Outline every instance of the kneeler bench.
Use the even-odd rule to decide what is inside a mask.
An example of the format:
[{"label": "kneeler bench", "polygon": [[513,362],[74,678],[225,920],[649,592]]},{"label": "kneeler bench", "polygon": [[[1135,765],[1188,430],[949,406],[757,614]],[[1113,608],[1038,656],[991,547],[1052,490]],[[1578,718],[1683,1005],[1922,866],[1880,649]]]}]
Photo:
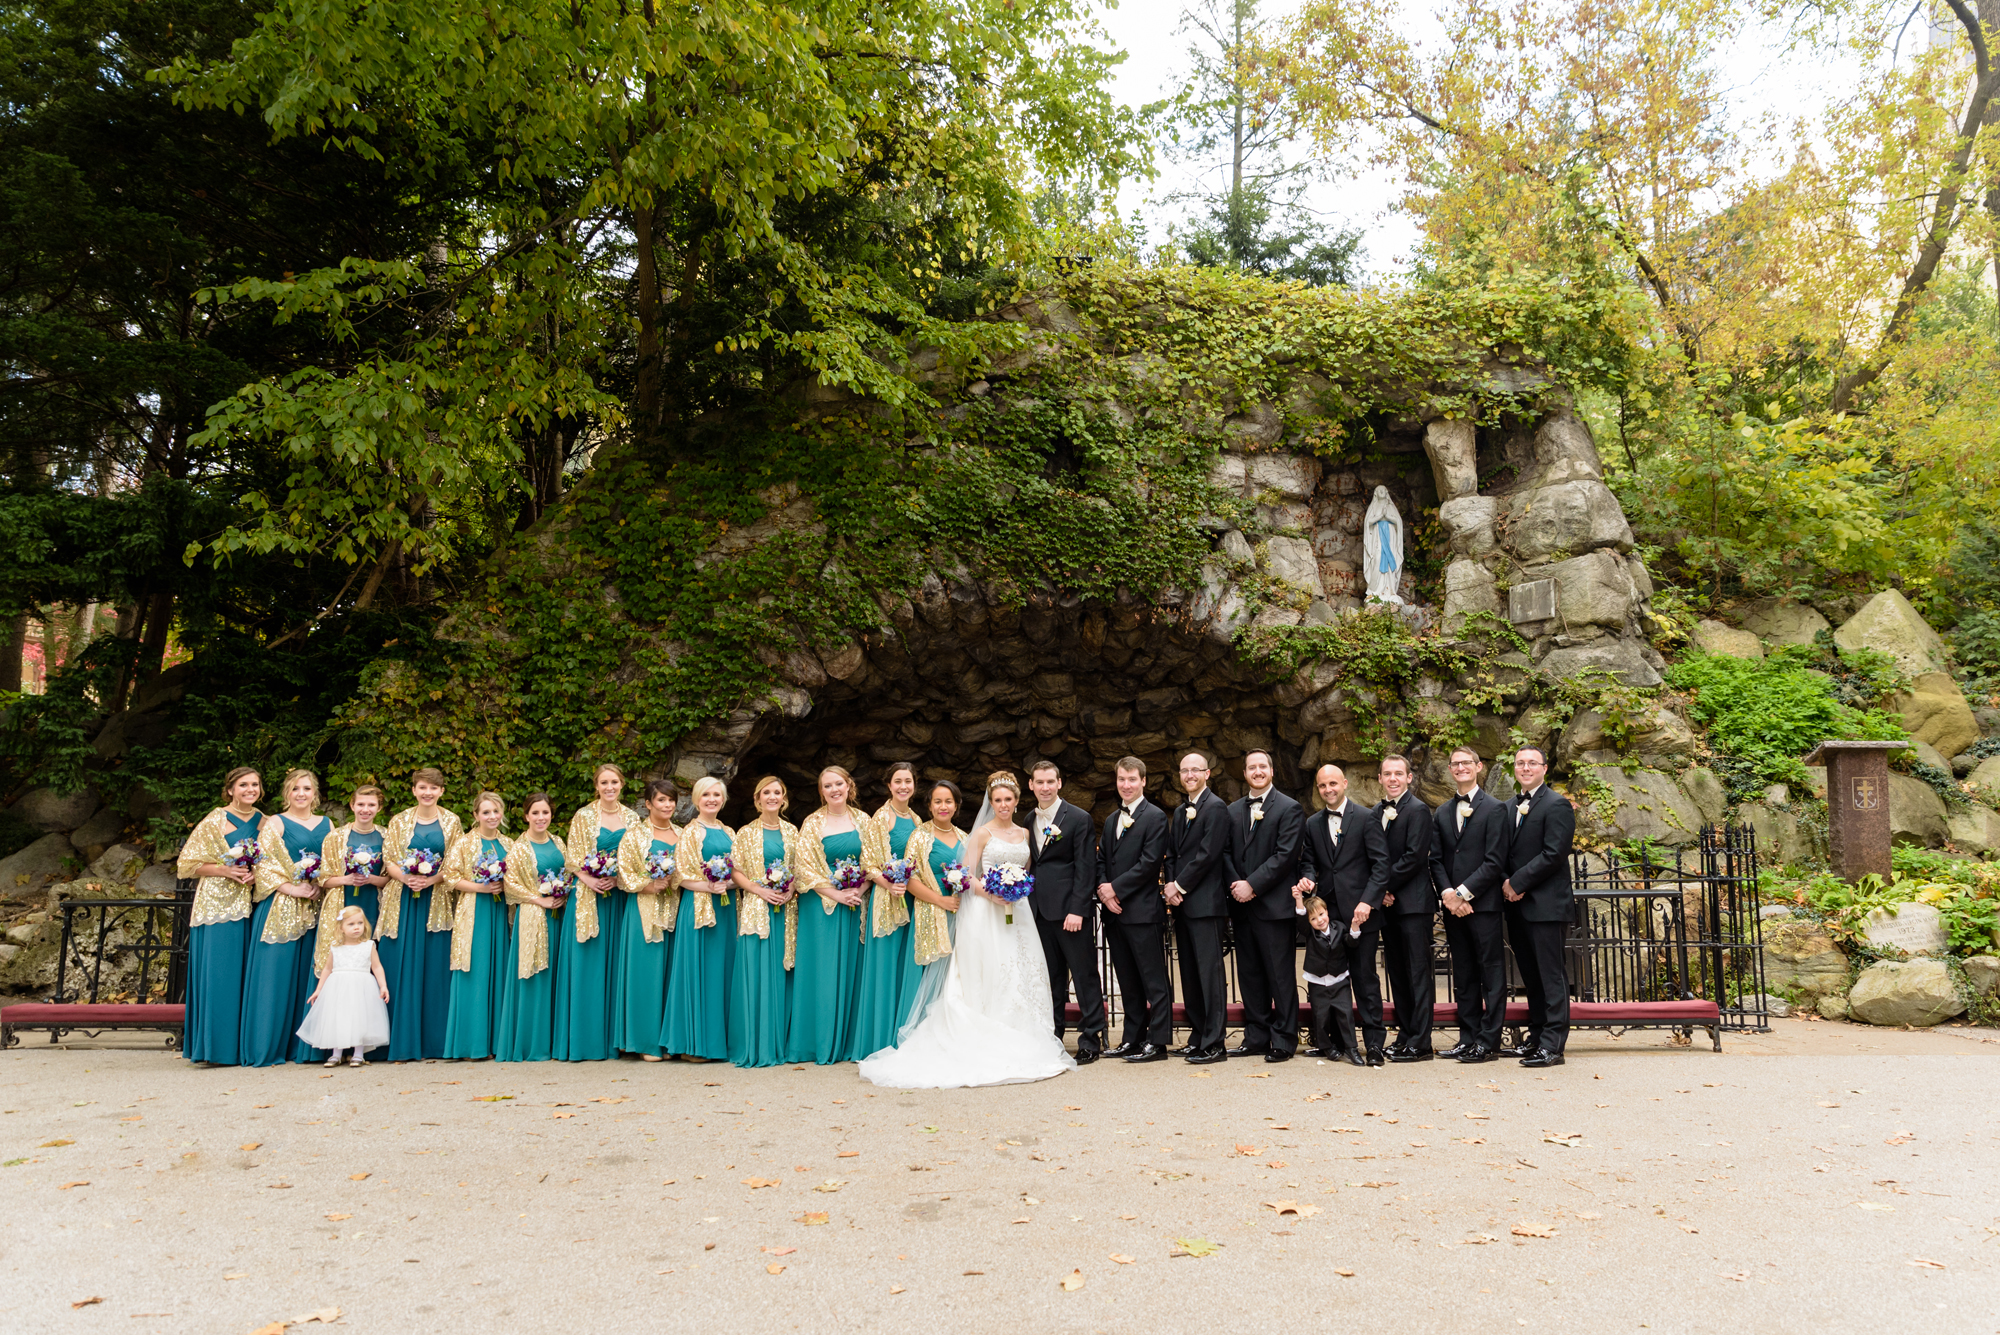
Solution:
[{"label": "kneeler bench", "polygon": [[185,1005],[179,1004],[56,1003],[23,1003],[0,1008],[0,1049],[18,1045],[17,1029],[49,1030],[52,1045],[66,1033],[76,1031],[92,1034],[114,1030],[167,1030],[167,1046],[180,1047],[185,1025]]},{"label": "kneeler bench", "polygon": [[[1720,1052],[1720,1006],[1714,1001],[1696,999],[1676,1001],[1634,1002],[1572,1002],[1569,1010],[1571,1028],[1597,1028],[1613,1030],[1659,1028],[1707,1030],[1714,1051]],[[1527,1003],[1511,1000],[1506,1007],[1504,1024],[1513,1028],[1524,1028],[1529,1020]],[[1439,1028],[1457,1024],[1457,1005],[1450,1001],[1438,1001],[1434,1008],[1434,1025]],[[1244,1007],[1232,1002],[1226,1008],[1226,1026],[1241,1027]],[[1175,1027],[1186,1027],[1185,1007],[1177,1001],[1172,1009]],[[1065,1007],[1066,1023],[1073,1028],[1079,1021],[1079,1008],[1072,1002]],[[1384,1000],[1385,1024],[1396,1025],[1394,1005]],[[1307,1019],[1302,1006],[1301,1025],[1303,1030]]]}]

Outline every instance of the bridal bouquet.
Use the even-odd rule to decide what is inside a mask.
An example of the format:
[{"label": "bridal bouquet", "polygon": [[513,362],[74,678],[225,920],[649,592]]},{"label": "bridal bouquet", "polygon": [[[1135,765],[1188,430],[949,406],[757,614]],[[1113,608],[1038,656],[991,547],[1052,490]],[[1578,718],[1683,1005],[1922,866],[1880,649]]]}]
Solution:
[{"label": "bridal bouquet", "polygon": [[591,852],[584,857],[579,865],[579,872],[601,879],[615,879],[616,869],[616,859],[614,853],[600,850]]},{"label": "bridal bouquet", "polygon": [[253,871],[260,859],[260,849],[256,840],[246,839],[231,845],[227,851],[225,860],[227,865]]},{"label": "bridal bouquet", "polygon": [[560,871],[544,872],[539,878],[538,888],[542,896],[556,899],[556,909],[561,908],[569,892],[569,879],[567,873]]},{"label": "bridal bouquet", "polygon": [[671,878],[675,864],[675,851],[670,848],[662,848],[649,853],[646,864],[646,871],[649,880],[663,880]]},{"label": "bridal bouquet", "polygon": [[420,878],[434,876],[442,865],[440,855],[425,849],[411,848],[404,855],[399,864],[402,871],[407,875]]},{"label": "bridal bouquet", "polygon": [[842,860],[830,869],[835,887],[844,892],[859,891],[866,883],[866,876],[859,862],[854,859],[848,858]]},{"label": "bridal bouquet", "polygon": [[473,879],[475,883],[487,885],[500,883],[504,879],[507,864],[504,856],[482,857],[475,863]]},{"label": "bridal bouquet", "polygon": [[[1002,863],[986,869],[984,887],[988,894],[1010,905],[1026,899],[1033,889],[1034,878],[1026,868],[1010,863]],[[1012,924],[1014,915],[1011,911],[1006,914],[1006,923]]]},{"label": "bridal bouquet", "polygon": [[913,872],[913,864],[906,858],[891,858],[883,867],[883,877],[893,885],[902,886],[907,884]]},{"label": "bridal bouquet", "polygon": [[373,847],[353,847],[349,849],[347,859],[347,873],[354,876],[371,877],[379,874],[382,853],[379,846]]}]

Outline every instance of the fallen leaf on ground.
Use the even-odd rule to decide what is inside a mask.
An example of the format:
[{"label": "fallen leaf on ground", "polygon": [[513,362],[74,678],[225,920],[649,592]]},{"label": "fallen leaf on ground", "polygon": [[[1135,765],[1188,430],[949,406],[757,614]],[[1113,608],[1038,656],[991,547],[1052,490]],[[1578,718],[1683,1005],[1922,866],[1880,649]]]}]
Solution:
[{"label": "fallen leaf on ground", "polygon": [[1560,1145],[1570,1148],[1580,1148],[1583,1144],[1583,1139],[1580,1133],[1545,1132],[1541,1138],[1543,1142]]},{"label": "fallen leaf on ground", "polygon": [[823,1182],[814,1188],[815,1192],[830,1193],[838,1192],[845,1183],[841,1181],[829,1179]]},{"label": "fallen leaf on ground", "polygon": [[1346,1133],[1361,1134],[1361,1129],[1352,1127],[1335,1127],[1325,1129],[1333,1133]]},{"label": "fallen leaf on ground", "polygon": [[252,1142],[239,1145],[240,1150],[246,1152],[253,1151],[261,1147],[261,1142]]},{"label": "fallen leaf on ground", "polygon": [[1305,1101],[1310,1102],[1314,1102],[1326,1100],[1331,1098],[1330,1092],[1324,1092],[1307,1095]]},{"label": "fallen leaf on ground", "polygon": [[475,1097],[472,1101],[489,1102],[509,1101],[514,1099],[516,1096],[509,1094],[496,1094],[498,1095],[480,1096]]},{"label": "fallen leaf on ground", "polygon": [[1486,1143],[1486,1138],[1482,1137],[1472,1137],[1468,1138],[1455,1138],[1454,1143],[1473,1145],[1480,1145]]},{"label": "fallen leaf on ground", "polygon": [[267,1109],[273,1107],[273,1104],[261,1104],[259,1105],[254,1105],[254,1108],[259,1109]]},{"label": "fallen leaf on ground", "polygon": [[1554,1237],[1554,1229],[1521,1223],[1513,1226],[1510,1231],[1513,1236],[1545,1239]]},{"label": "fallen leaf on ground", "polygon": [[1118,1216],[1120,1220],[1128,1221],[1137,1219],[1136,1214],[1128,1214],[1130,1213]]},{"label": "fallen leaf on ground", "polygon": [[1238,1143],[1235,1147],[1236,1154],[1248,1157],[1256,1155],[1259,1151],[1259,1147],[1252,1145]]},{"label": "fallen leaf on ground", "polygon": [[1280,1216],[1291,1214],[1303,1218],[1307,1218],[1320,1212],[1320,1208],[1310,1204],[1302,1205],[1294,1200],[1264,1201],[1266,1207],[1275,1210]]},{"label": "fallen leaf on ground", "polygon": [[1349,1182],[1345,1185],[1364,1188],[1377,1189],[1398,1186],[1399,1182],[1391,1180],[1379,1181]]},{"label": "fallen leaf on ground", "polygon": [[251,1332],[250,1335],[283,1335],[287,1328],[287,1323],[280,1321],[274,1321]]},{"label": "fallen leaf on ground", "polygon": [[1913,1132],[1906,1130],[1899,1130],[1893,1136],[1885,1138],[1883,1143],[1893,1146],[1898,1146],[1908,1143],[1916,1138]]},{"label": "fallen leaf on ground", "polygon": [[843,1150],[835,1157],[843,1159],[859,1159],[861,1156],[861,1150]]},{"label": "fallen leaf on ground", "polygon": [[630,1096],[596,1096],[588,1101],[603,1104],[618,1104],[632,1101]]},{"label": "fallen leaf on ground", "polygon": [[962,1272],[962,1276],[983,1276],[986,1272],[977,1270],[969,1270]]},{"label": "fallen leaf on ground", "polygon": [[1819,1101],[1818,1106],[1821,1108],[1839,1108],[1841,1105],[1837,1102]]},{"label": "fallen leaf on ground", "polygon": [[100,1296],[93,1296],[82,1300],[75,1301],[70,1304],[73,1309],[78,1309],[92,1305],[100,1304],[105,1300]]},{"label": "fallen leaf on ground", "polygon": [[324,1218],[335,1222],[344,1221],[352,1217],[352,1213],[340,1212],[326,1214]]},{"label": "fallen leaf on ground", "polygon": [[1032,1222],[1029,1217],[1020,1217],[1009,1221],[1013,1224],[1027,1224]]},{"label": "fallen leaf on ground", "polygon": [[79,1180],[63,1184],[57,1189],[65,1191],[78,1187],[83,1187],[91,1184],[89,1180]]},{"label": "fallen leaf on ground", "polygon": [[338,1321],[341,1315],[341,1309],[337,1307],[329,1307],[291,1318],[290,1324],[299,1325],[316,1322],[324,1324],[332,1324]]},{"label": "fallen leaf on ground", "polygon": [[1282,1169],[1288,1166],[1285,1160],[1274,1160],[1267,1162],[1266,1167],[1273,1169]]},{"label": "fallen leaf on ground", "polygon": [[1085,1278],[1078,1268],[1060,1280],[1060,1287],[1067,1292],[1074,1292],[1080,1290],[1085,1285]]},{"label": "fallen leaf on ground", "polygon": [[798,1248],[790,1246],[777,1248],[763,1246],[759,1250],[774,1256],[783,1256],[795,1253]]},{"label": "fallen leaf on ground", "polygon": [[1112,1253],[1108,1258],[1115,1263],[1121,1265],[1135,1264],[1136,1258],[1122,1253]]},{"label": "fallen leaf on ground", "polygon": [[1585,1211],[1581,1212],[1577,1212],[1576,1217],[1582,1220],[1596,1220],[1602,1218],[1601,1213],[1592,1211]]},{"label": "fallen leaf on ground", "polygon": [[1173,1240],[1169,1253],[1169,1257],[1184,1256],[1200,1258],[1214,1254],[1222,1245],[1197,1237]]},{"label": "fallen leaf on ground", "polygon": [[1477,1234],[1462,1240],[1462,1245],[1487,1245],[1497,1240],[1493,1235]]},{"label": "fallen leaf on ground", "polygon": [[829,1213],[824,1211],[806,1212],[795,1221],[806,1226],[826,1225],[829,1221]]},{"label": "fallen leaf on ground", "polygon": [[1749,1276],[1749,1272],[1745,1271],[1744,1272],[1722,1273],[1720,1277],[1736,1282],[1742,1283],[1747,1282]]},{"label": "fallen leaf on ground", "polygon": [[[705,1080],[701,1082],[702,1089],[716,1089],[720,1087],[722,1083],[720,1080]],[[834,1102],[839,1103],[840,1099],[835,1099]]]},{"label": "fallen leaf on ground", "polygon": [[266,1184],[267,1189],[292,1189],[292,1184],[284,1182],[277,1182],[279,1183]]},{"label": "fallen leaf on ground", "polygon": [[226,1281],[231,1281],[249,1277],[246,1272],[231,1272],[225,1273],[222,1278]]},{"label": "fallen leaf on ground", "polygon": [[360,1172],[349,1175],[349,1181],[360,1181],[365,1180],[372,1175],[367,1172]]},{"label": "fallen leaf on ground", "polygon": [[1203,1079],[1212,1078],[1213,1072],[1202,1071],[1189,1073],[1192,1078],[1201,1078]]},{"label": "fallen leaf on ground", "polygon": [[780,1184],[778,1179],[765,1179],[757,1177],[741,1179],[741,1184],[753,1190],[768,1187],[774,1187]]},{"label": "fallen leaf on ground", "polygon": [[1349,1278],[1354,1277],[1355,1273],[1352,1269],[1342,1268],[1336,1268],[1334,1272],[1337,1275],[1344,1278]]},{"label": "fallen leaf on ground", "polygon": [[1696,1227],[1685,1223],[1682,1223],[1677,1226],[1683,1231],[1690,1234],[1698,1234],[1700,1230]]},{"label": "fallen leaf on ground", "polygon": [[1409,1146],[1413,1148],[1424,1148],[1428,1147],[1427,1142],[1419,1141],[1409,1141]]},{"label": "fallen leaf on ground", "polygon": [[1066,1111],[1079,1111],[1083,1110],[1081,1105],[1064,1105],[1063,1108]]},{"label": "fallen leaf on ground", "polygon": [[1947,1268],[1946,1264],[1925,1258],[1915,1258],[1905,1262],[1910,1266],[1943,1270]]},{"label": "fallen leaf on ground", "polygon": [[891,1286],[889,1291],[891,1295],[901,1294],[907,1290],[902,1286]]},{"label": "fallen leaf on ground", "polygon": [[786,1267],[782,1264],[773,1263],[766,1266],[766,1270],[767,1274],[776,1275],[781,1274],[785,1271]]},{"label": "fallen leaf on ground", "polygon": [[1274,1123],[1269,1129],[1276,1131],[1289,1131],[1291,1128],[1290,1122],[1284,1123]]},{"label": "fallen leaf on ground", "polygon": [[38,1148],[49,1148],[69,1146],[75,1143],[73,1139],[55,1139],[41,1144]]},{"label": "fallen leaf on ground", "polygon": [[1245,1078],[1262,1079],[1267,1078],[1271,1078],[1270,1073],[1254,1073],[1246,1076]]}]

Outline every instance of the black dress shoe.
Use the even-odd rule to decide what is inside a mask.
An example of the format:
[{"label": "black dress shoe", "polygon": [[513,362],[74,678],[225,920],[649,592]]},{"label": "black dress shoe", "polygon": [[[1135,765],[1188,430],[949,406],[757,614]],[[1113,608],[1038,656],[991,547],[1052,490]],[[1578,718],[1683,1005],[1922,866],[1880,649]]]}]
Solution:
[{"label": "black dress shoe", "polygon": [[1148,1043],[1126,1054],[1123,1059],[1129,1063],[1145,1063],[1163,1061],[1170,1055],[1167,1050],[1156,1045]]},{"label": "black dress shoe", "polygon": [[1294,1054],[1290,1052],[1271,1050],[1264,1053],[1264,1061],[1268,1063],[1279,1063],[1291,1060]]},{"label": "black dress shoe", "polygon": [[1142,1045],[1126,1041],[1115,1046],[1104,1049],[1102,1056],[1109,1058],[1124,1058],[1139,1050]]},{"label": "black dress shoe", "polygon": [[1563,1054],[1538,1050],[1521,1059],[1519,1063],[1522,1067],[1541,1068],[1565,1065]]},{"label": "black dress shoe", "polygon": [[1343,1054],[1344,1060],[1356,1066],[1365,1068],[1370,1064],[1359,1049],[1349,1049]]},{"label": "black dress shoe", "polygon": [[1075,1055],[1075,1061],[1078,1066],[1093,1063],[1098,1060],[1102,1054],[1101,1050],[1095,1047],[1079,1047]]},{"label": "black dress shoe", "polygon": [[1225,1061],[1228,1055],[1221,1047],[1215,1047],[1191,1053],[1184,1059],[1190,1064],[1213,1064]]},{"label": "black dress shoe", "polygon": [[1402,1063],[1428,1061],[1433,1060],[1435,1054],[1430,1051],[1417,1051],[1407,1048],[1402,1048],[1388,1054],[1388,1061]]},{"label": "black dress shoe", "polygon": [[1241,1058],[1264,1055],[1270,1050],[1266,1047],[1254,1047],[1244,1044],[1236,1047],[1227,1049],[1227,1056],[1234,1058]]},{"label": "black dress shoe", "polygon": [[1372,1048],[1367,1051],[1366,1064],[1372,1067],[1379,1067],[1385,1065],[1385,1056],[1383,1050],[1378,1048]]},{"label": "black dress shoe", "polygon": [[1439,1058],[1455,1060],[1477,1045],[1462,1040],[1436,1054]]},{"label": "black dress shoe", "polygon": [[1508,1058],[1522,1058],[1537,1050],[1526,1045],[1503,1045],[1496,1050],[1496,1056]]},{"label": "black dress shoe", "polygon": [[1185,1058],[1194,1054],[1199,1050],[1191,1043],[1173,1047],[1169,1049],[1171,1055]]},{"label": "black dress shoe", "polygon": [[1463,1064],[1474,1064],[1491,1062],[1497,1060],[1499,1055],[1495,1050],[1479,1044],[1460,1045],[1463,1049],[1455,1059]]}]

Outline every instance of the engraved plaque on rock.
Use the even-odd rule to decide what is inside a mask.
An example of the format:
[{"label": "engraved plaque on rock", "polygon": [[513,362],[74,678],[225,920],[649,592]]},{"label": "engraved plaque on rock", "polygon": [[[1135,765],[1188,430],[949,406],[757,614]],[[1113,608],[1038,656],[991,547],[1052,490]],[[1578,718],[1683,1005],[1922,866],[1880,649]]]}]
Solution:
[{"label": "engraved plaque on rock", "polygon": [[1516,624],[1552,620],[1556,613],[1556,583],[1552,580],[1538,580],[1512,586],[1509,591],[1509,620]]}]

